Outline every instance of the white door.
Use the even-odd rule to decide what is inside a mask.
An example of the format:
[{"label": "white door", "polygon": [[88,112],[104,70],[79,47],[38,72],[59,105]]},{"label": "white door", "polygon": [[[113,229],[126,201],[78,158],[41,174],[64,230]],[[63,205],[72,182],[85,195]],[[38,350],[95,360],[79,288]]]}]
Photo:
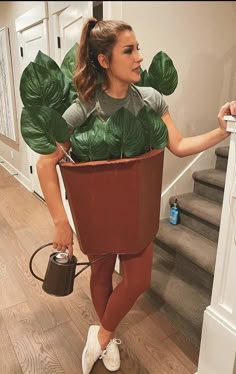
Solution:
[{"label": "white door", "polygon": [[[86,17],[92,16],[92,2],[85,1],[83,2],[76,2],[68,1],[56,2],[52,1],[47,3],[43,2],[21,16],[17,18],[15,23],[17,33],[21,65],[21,73],[28,64],[34,60],[39,50],[50,56],[60,65],[67,51],[79,40],[81,31],[82,23]],[[36,163],[39,155],[28,147],[29,166],[31,174],[31,186],[33,191],[43,199],[43,194],[41,189],[36,170]],[[59,168],[57,168],[62,192],[62,199],[72,226],[74,227],[68,202],[65,197],[66,195]],[[51,29],[48,25],[50,21],[52,25]],[[51,30],[51,36],[49,34],[49,29]],[[51,43],[49,48],[49,39]],[[54,52],[50,54],[50,50]]]},{"label": "white door", "polygon": [[[39,50],[46,54],[49,54],[48,31],[48,22],[46,18],[47,15],[45,6],[43,4],[32,9],[16,19],[16,27],[18,42],[21,63],[20,67],[21,73],[30,62],[33,62]],[[38,178],[36,170],[36,163],[39,156],[38,154],[28,147],[28,153],[29,165],[31,176],[31,187],[34,192],[43,198],[43,195]],[[34,24],[31,25],[32,20]]]},{"label": "white door", "polygon": [[[103,3],[111,3],[109,2],[101,2],[97,1],[95,2],[89,1],[71,2],[67,1],[57,2],[50,1],[48,2],[52,25],[53,31],[53,45],[49,48],[54,52],[52,52],[54,60],[60,65],[62,62],[65,55],[76,42],[79,44],[79,41],[83,24],[86,18],[90,17],[94,14],[97,19],[101,19],[103,11]],[[64,206],[72,228],[75,230],[68,202],[66,199],[66,195],[60,171],[58,167],[58,172]],[[118,273],[120,273],[120,263],[117,257],[115,268]]]},{"label": "white door", "polygon": [[[67,1],[65,2],[48,2],[49,8],[49,13],[50,21],[52,25],[53,33],[53,38],[50,38],[52,44],[50,49],[53,50],[52,57],[57,63],[60,66],[66,53],[71,49],[76,42],[79,43],[79,41],[83,24],[86,18],[91,17],[93,12],[92,1],[72,2]],[[57,167],[62,196],[63,203],[69,220],[72,228],[75,231],[74,225],[68,201],[66,197],[66,193],[63,182],[59,167]]]},{"label": "white door", "polygon": [[52,56],[59,66],[63,60],[64,56],[68,51],[76,42],[79,43],[81,32],[82,27],[85,19],[93,16],[93,1],[71,1],[55,2],[51,1],[47,3],[49,8],[50,21],[52,25],[53,33],[53,38],[50,38],[51,43]]}]

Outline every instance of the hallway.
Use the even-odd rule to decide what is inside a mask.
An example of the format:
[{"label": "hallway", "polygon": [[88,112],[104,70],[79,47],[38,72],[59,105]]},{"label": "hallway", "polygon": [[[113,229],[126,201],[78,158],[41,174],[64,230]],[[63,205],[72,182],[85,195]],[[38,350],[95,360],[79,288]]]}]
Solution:
[{"label": "hallway", "polygon": [[[0,169],[0,248],[1,252],[0,267],[0,338],[1,342],[0,359],[0,374],[16,374],[20,373],[37,374],[82,374],[81,365],[81,354],[86,340],[88,325],[98,323],[91,301],[89,290],[89,269],[82,273],[75,281],[73,293],[67,297],[59,298],[47,295],[42,289],[42,283],[33,278],[29,270],[28,264],[31,254],[40,246],[52,241],[53,224],[48,211],[46,205],[25,188],[1,166]],[[156,302],[146,292],[137,302],[120,326],[117,336],[122,340],[121,351],[121,369],[116,373],[129,374],[194,374],[197,370],[198,351],[186,339],[166,318],[159,309],[160,305]],[[43,278],[47,266],[49,254],[53,251],[52,247],[42,251],[34,260],[34,271]],[[79,251],[78,243],[75,238],[74,254],[79,261],[86,261],[87,257]],[[102,374],[108,373],[100,360],[94,367],[92,374]],[[119,274],[114,274],[114,286],[118,283],[120,278]]]}]

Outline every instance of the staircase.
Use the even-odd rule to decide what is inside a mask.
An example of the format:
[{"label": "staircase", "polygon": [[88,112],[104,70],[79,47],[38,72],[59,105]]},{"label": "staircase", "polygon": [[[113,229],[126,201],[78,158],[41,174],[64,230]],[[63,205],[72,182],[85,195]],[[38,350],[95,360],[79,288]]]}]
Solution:
[{"label": "staircase", "polygon": [[229,147],[221,147],[216,149],[216,163],[214,169],[193,172],[194,186],[193,192],[174,196],[169,200],[172,205],[177,197],[180,210],[180,223],[172,226],[167,219],[161,220],[159,230],[154,243],[154,255],[151,287],[150,292],[160,304],[160,308],[164,311],[176,326],[196,345],[200,345],[204,309],[210,304],[212,288],[221,213]]}]

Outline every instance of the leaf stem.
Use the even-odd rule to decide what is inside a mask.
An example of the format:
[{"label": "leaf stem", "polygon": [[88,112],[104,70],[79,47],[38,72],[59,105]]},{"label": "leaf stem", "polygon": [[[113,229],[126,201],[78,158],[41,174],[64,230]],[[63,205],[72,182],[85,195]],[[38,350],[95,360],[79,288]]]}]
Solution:
[{"label": "leaf stem", "polygon": [[60,148],[67,157],[72,163],[76,163],[75,162],[71,157],[59,143],[57,143]]}]

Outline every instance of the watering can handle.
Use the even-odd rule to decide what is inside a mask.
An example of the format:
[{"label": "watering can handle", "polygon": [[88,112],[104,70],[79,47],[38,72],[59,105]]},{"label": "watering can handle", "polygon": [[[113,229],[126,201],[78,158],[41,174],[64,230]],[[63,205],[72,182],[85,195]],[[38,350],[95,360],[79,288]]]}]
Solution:
[{"label": "watering can handle", "polygon": [[32,255],[30,259],[29,266],[31,274],[37,279],[43,282],[45,280],[41,278],[36,275],[33,270],[32,265],[33,260],[36,254],[42,249],[53,244],[54,243],[48,243],[38,248]]},{"label": "watering can handle", "polygon": [[[43,282],[44,280],[35,274],[32,267],[32,263],[35,256],[39,251],[46,247],[53,245],[53,243],[48,243],[38,248],[32,255],[30,259],[29,266],[31,274],[37,279]],[[98,258],[92,261],[79,263],[76,263],[76,266],[81,265],[85,265],[75,276],[75,278],[90,266],[94,263],[102,259],[105,259],[103,258],[110,255],[114,255],[111,253],[107,253],[109,254],[105,254]]]}]

